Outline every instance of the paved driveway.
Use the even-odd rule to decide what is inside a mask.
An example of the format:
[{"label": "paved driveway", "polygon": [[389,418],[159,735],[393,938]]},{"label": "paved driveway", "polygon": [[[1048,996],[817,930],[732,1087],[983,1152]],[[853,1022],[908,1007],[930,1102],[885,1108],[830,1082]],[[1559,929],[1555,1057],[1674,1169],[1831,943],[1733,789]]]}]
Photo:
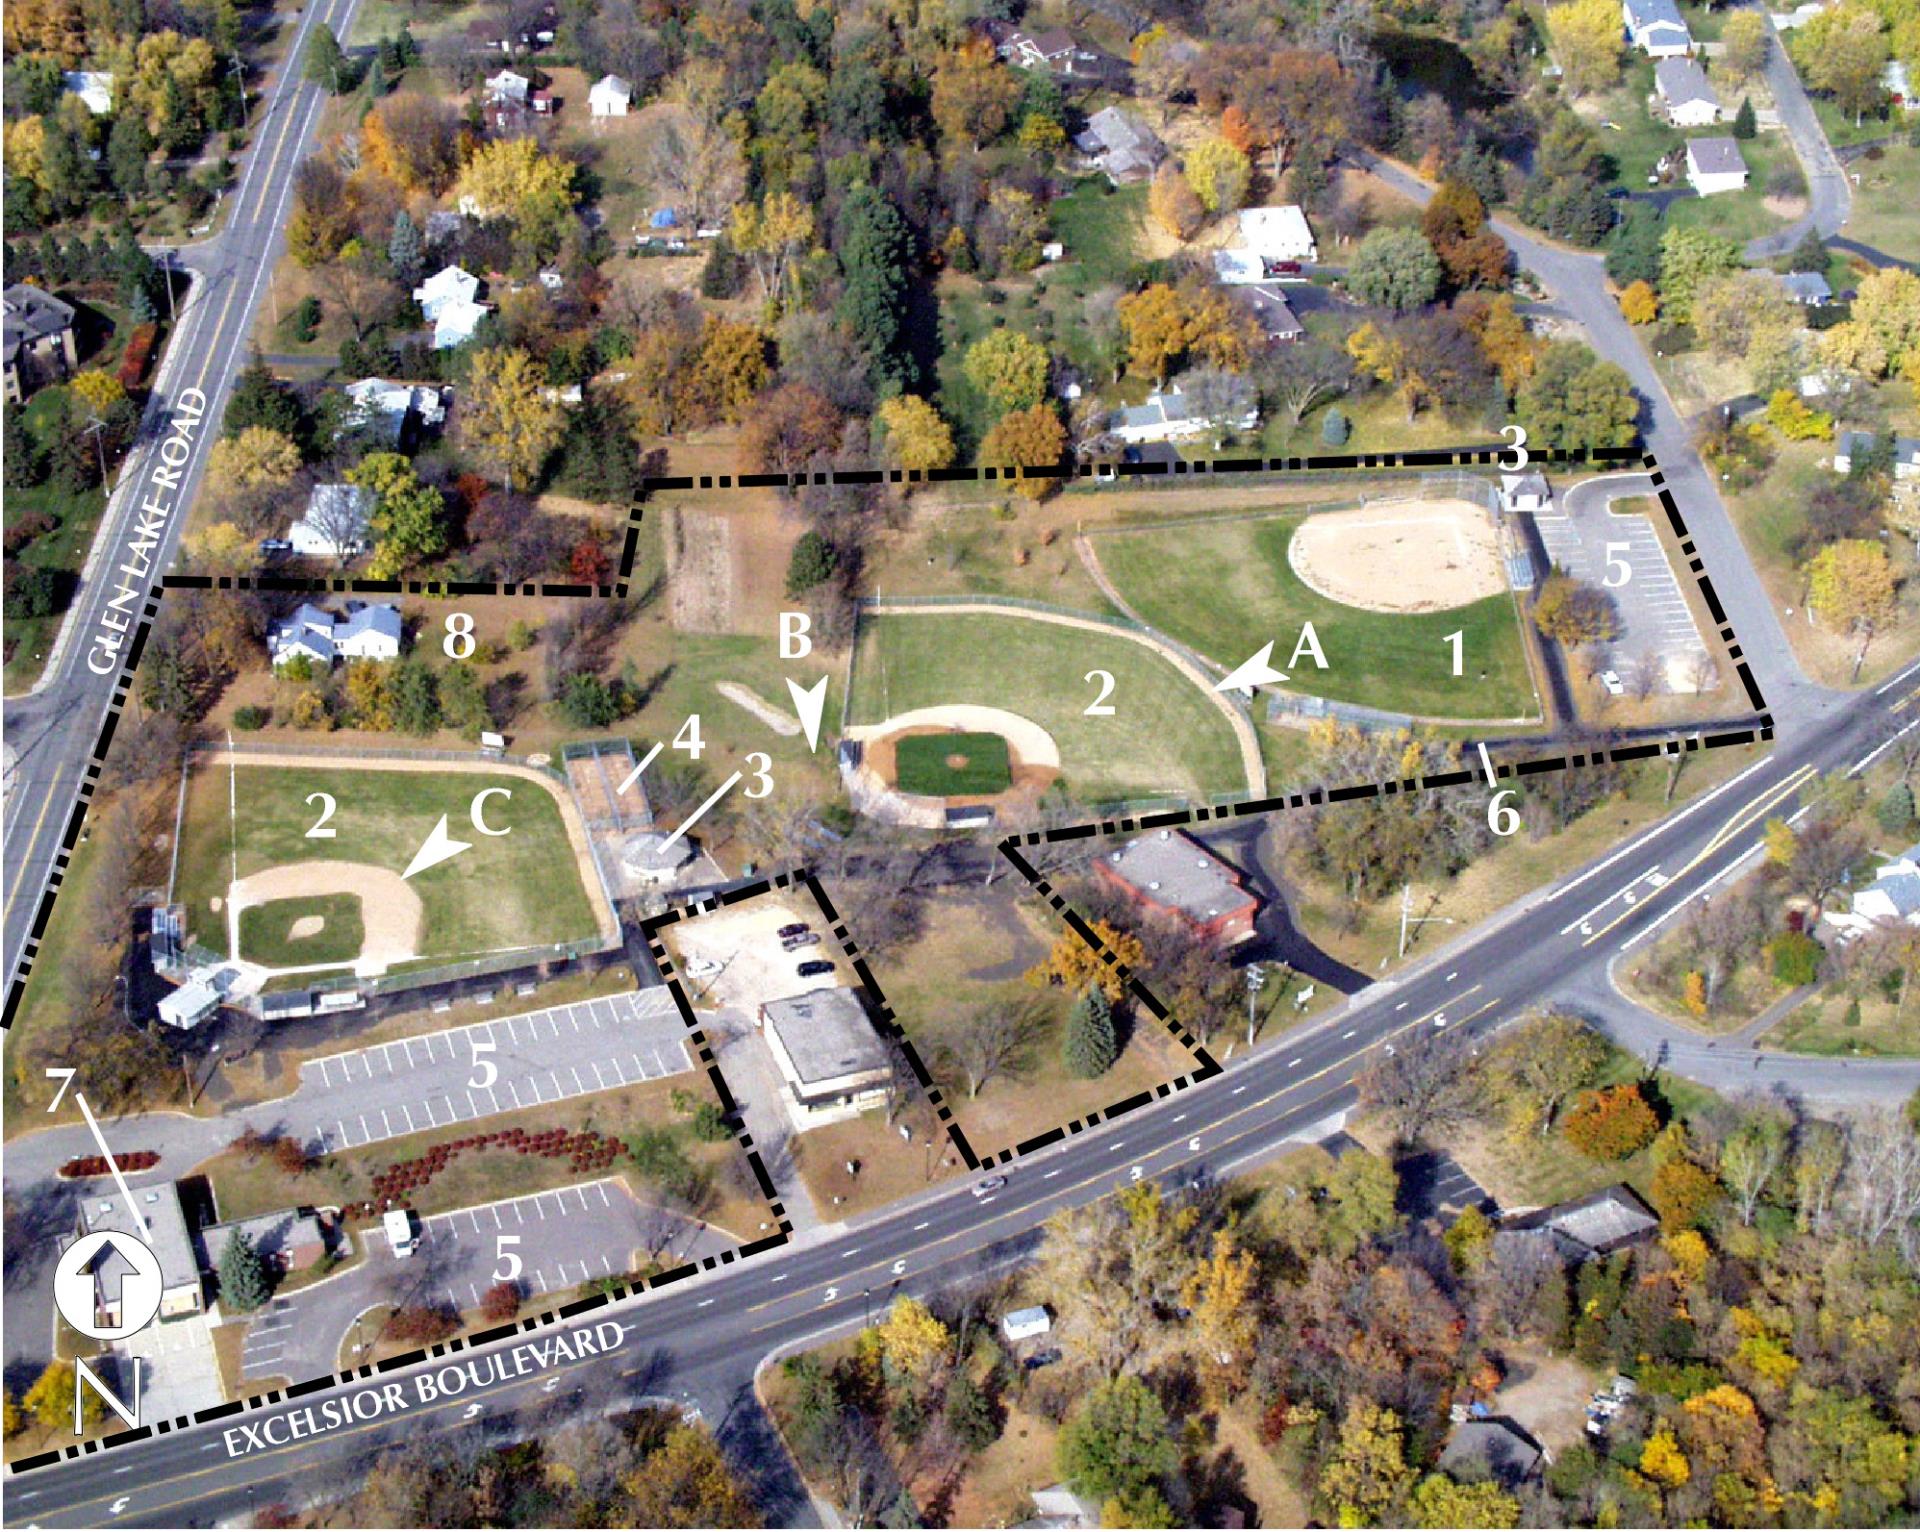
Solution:
[{"label": "paved driveway", "polygon": [[225,1397],[208,1319],[204,1314],[155,1323],[112,1347],[119,1364],[120,1375],[131,1388],[131,1360],[141,1360],[141,1415],[143,1420],[164,1420],[224,1403]]}]

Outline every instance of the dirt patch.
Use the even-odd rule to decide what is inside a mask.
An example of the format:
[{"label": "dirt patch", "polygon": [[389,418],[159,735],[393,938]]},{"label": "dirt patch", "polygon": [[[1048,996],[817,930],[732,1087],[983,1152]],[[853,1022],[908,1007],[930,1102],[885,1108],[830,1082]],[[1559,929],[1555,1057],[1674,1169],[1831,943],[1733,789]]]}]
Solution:
[{"label": "dirt patch", "polygon": [[1586,1405],[1596,1384],[1596,1374],[1576,1361],[1527,1351],[1512,1356],[1509,1378],[1498,1390],[1493,1401],[1494,1413],[1512,1417],[1540,1441],[1550,1452],[1557,1454],[1585,1439]]},{"label": "dirt patch", "polygon": [[318,915],[300,916],[293,921],[287,933],[289,939],[297,940],[318,935],[325,929],[325,917]]},{"label": "dirt patch", "polygon": [[[228,899],[231,950],[238,951],[239,915],[244,908],[281,899],[345,893],[360,898],[366,935],[354,971],[363,977],[383,973],[394,964],[419,956],[424,924],[424,909],[419,897],[396,872],[368,864],[319,860],[281,865],[230,884]],[[291,936],[313,935],[299,928],[310,923],[317,929],[322,917],[310,916],[295,922]]]},{"label": "dirt patch", "polygon": [[1361,508],[1310,516],[1299,525],[1288,545],[1288,557],[1295,574],[1318,594],[1347,605],[1380,612],[1426,612],[1460,607],[1507,590],[1494,522],[1484,508],[1459,499],[1410,502],[1377,502]]},{"label": "dirt patch", "polygon": [[783,737],[795,736],[801,732],[801,725],[793,715],[769,703],[750,687],[732,682],[715,683],[717,691]]},{"label": "dirt patch", "polygon": [[722,514],[676,508],[667,510],[664,542],[671,622],[681,632],[718,634],[733,631],[733,573],[730,521]]}]

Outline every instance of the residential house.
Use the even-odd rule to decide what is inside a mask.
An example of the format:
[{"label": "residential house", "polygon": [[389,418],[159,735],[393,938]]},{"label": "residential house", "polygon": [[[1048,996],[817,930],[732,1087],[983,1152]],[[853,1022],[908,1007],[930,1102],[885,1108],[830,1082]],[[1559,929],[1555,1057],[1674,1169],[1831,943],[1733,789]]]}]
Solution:
[{"label": "residential house", "polygon": [[890,1057],[854,989],[834,986],[768,1002],[759,1008],[759,1022],[787,1090],[782,1100],[797,1126],[810,1127],[849,1119],[883,1103],[892,1070]]},{"label": "residential house", "polygon": [[[1130,444],[1166,442],[1207,437],[1218,429],[1214,421],[1193,411],[1181,389],[1151,392],[1143,404],[1118,410],[1110,419],[1109,432],[1121,441]],[[1258,426],[1258,410],[1250,409],[1243,416],[1229,423],[1231,430],[1250,431]]]},{"label": "residential house", "polygon": [[343,430],[364,430],[377,437],[384,446],[398,450],[408,437],[409,429],[438,428],[446,419],[446,393],[436,386],[389,382],[380,378],[366,378],[349,385],[343,391],[350,402],[342,421]]},{"label": "residential house", "polygon": [[1690,54],[1693,47],[1691,33],[1673,0],[1623,0],[1623,19],[1628,39],[1645,55],[1656,59]]},{"label": "residential house", "polygon": [[1670,123],[1678,127],[1710,126],[1720,121],[1724,114],[1724,107],[1712,86],[1704,69],[1690,56],[1678,55],[1658,59],[1655,68],[1655,92],[1661,108]]},{"label": "residential house", "polygon": [[1227,945],[1252,938],[1260,901],[1245,888],[1240,874],[1189,836],[1173,830],[1162,830],[1134,839],[1117,850],[1103,854],[1094,864],[1097,875],[1136,905],[1182,924],[1200,941],[1215,945]]},{"label": "residential house", "polygon": [[1463,1482],[1496,1482],[1511,1490],[1536,1473],[1544,1456],[1541,1444],[1509,1418],[1490,1417],[1465,1420],[1454,1429],[1441,1454],[1438,1464],[1442,1471]]},{"label": "residential house", "polygon": [[483,82],[489,101],[508,101],[523,105],[528,105],[532,86],[528,78],[512,70],[503,70]]},{"label": "residential house", "polygon": [[114,74],[109,72],[83,71],[67,71],[62,74],[63,89],[66,93],[78,96],[94,116],[108,116],[113,109]]},{"label": "residential house", "polygon": [[[1877,439],[1874,433],[1850,430],[1840,432],[1836,437],[1832,462],[1835,473],[1846,474],[1852,472],[1856,459],[1863,458],[1875,451]],[[1892,472],[1896,482],[1920,481],[1920,438],[1895,437]]]},{"label": "residential house", "polygon": [[607,74],[590,87],[588,95],[590,115],[595,118],[624,116],[628,114],[634,89],[630,82],[614,74]]},{"label": "residential house", "polygon": [[1094,166],[1103,172],[1116,184],[1143,181],[1152,175],[1166,155],[1165,145],[1138,117],[1117,107],[1108,106],[1093,114],[1083,132],[1076,136],[1074,143]]},{"label": "residential house", "polygon": [[1893,467],[1893,474],[1896,482],[1920,481],[1920,438],[1896,437]]},{"label": "residential house", "polygon": [[1303,210],[1297,204],[1246,208],[1241,210],[1238,217],[1241,247],[1258,255],[1265,263],[1287,262],[1312,263],[1317,261],[1317,245]]},{"label": "residential house", "polygon": [[1748,173],[1738,142],[1727,135],[1688,139],[1686,151],[1686,178],[1700,196],[1706,196],[1745,189]]},{"label": "residential house", "polygon": [[1270,342],[1292,343],[1305,337],[1305,329],[1278,285],[1269,284],[1233,286],[1228,299],[1250,315]]},{"label": "residential house", "polygon": [[[131,1238],[145,1244],[159,1262],[161,1288],[159,1317],[164,1320],[201,1313],[204,1301],[200,1270],[178,1189],[169,1181],[134,1191],[130,1198],[111,1192],[82,1199],[74,1235],[62,1241],[63,1249],[86,1235],[104,1233]],[[95,1256],[89,1273],[93,1281],[96,1322],[106,1327],[122,1324],[122,1286],[137,1270],[112,1242]],[[140,1211],[137,1220],[128,1205],[130,1199]]]},{"label": "residential house", "polygon": [[350,603],[343,617],[309,603],[302,603],[291,616],[276,624],[269,635],[268,648],[275,669],[303,657],[320,670],[330,669],[336,661],[363,659],[385,662],[399,658],[404,627],[399,609],[389,603]]},{"label": "residential house", "polygon": [[1828,304],[1832,299],[1832,290],[1825,276],[1816,272],[1791,272],[1778,275],[1777,279],[1781,287],[1790,298],[1804,306],[1813,307]]},{"label": "residential house", "polygon": [[1617,1184],[1572,1200],[1509,1217],[1501,1222],[1501,1233],[1546,1236],[1562,1260],[1582,1263],[1649,1239],[1659,1230],[1659,1219],[1639,1196],[1626,1184]]},{"label": "residential house", "polygon": [[287,536],[290,553],[308,557],[349,558],[367,551],[374,496],[367,487],[343,483],[314,485],[305,514],[290,526]]},{"label": "residential house", "polygon": [[1003,1315],[1000,1326],[1003,1335],[1008,1342],[1016,1343],[1046,1335],[1051,1332],[1051,1320],[1049,1312],[1044,1306],[1037,1305],[1009,1311]]},{"label": "residential house", "polygon": [[458,266],[448,265],[412,291],[433,331],[433,349],[447,349],[471,340],[480,321],[490,310],[489,306],[475,300],[481,284],[479,279]]},{"label": "residential house", "polygon": [[1914,99],[1909,68],[1905,60],[1893,59],[1886,64],[1881,72],[1880,83],[1895,108],[1907,108]]},{"label": "residential house", "polygon": [[495,139],[503,140],[527,137],[535,134],[535,116],[530,103],[502,97],[490,100],[482,108],[482,119],[488,134]]},{"label": "residential house", "polygon": [[1881,864],[1875,871],[1874,882],[1853,891],[1850,911],[1823,911],[1821,924],[1832,929],[1842,944],[1877,927],[1903,924],[1920,926],[1920,843]]},{"label": "residential house", "polygon": [[7,401],[18,403],[42,384],[70,375],[78,366],[74,328],[75,312],[72,306],[39,288],[24,284],[13,284],[0,293],[0,311],[4,341],[4,390]]}]

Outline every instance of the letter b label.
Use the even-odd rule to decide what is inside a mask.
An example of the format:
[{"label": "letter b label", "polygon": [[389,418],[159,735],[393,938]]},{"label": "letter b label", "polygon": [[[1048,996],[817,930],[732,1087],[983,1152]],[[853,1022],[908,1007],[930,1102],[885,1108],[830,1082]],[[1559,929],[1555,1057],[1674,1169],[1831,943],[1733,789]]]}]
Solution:
[{"label": "letter b label", "polygon": [[812,651],[812,642],[809,633],[811,622],[809,614],[798,612],[780,612],[779,617],[779,657],[785,661],[808,656]]}]

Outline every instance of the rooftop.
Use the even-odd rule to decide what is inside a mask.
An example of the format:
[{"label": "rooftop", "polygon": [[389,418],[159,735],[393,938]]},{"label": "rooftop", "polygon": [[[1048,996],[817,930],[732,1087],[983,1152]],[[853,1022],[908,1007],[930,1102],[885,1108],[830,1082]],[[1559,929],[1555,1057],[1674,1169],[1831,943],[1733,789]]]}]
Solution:
[{"label": "rooftop", "polygon": [[6,288],[0,299],[0,312],[3,312],[5,353],[10,360],[21,345],[57,335],[72,326],[76,312],[70,305],[39,288],[24,284],[15,284]]},{"label": "rooftop", "polygon": [[1196,841],[1173,830],[1161,830],[1134,840],[1104,857],[1111,872],[1159,904],[1176,909],[1193,920],[1205,922],[1254,902],[1253,897],[1239,882],[1235,872]]},{"label": "rooftop", "polygon": [[1689,55],[1658,59],[1655,68],[1656,89],[1663,100],[1674,105],[1697,101],[1719,106],[1719,98],[1713,89],[1703,68]]},{"label": "rooftop", "polygon": [[1624,8],[1630,24],[1636,31],[1655,24],[1664,24],[1687,30],[1685,22],[1674,0],[1624,0]]},{"label": "rooftop", "polygon": [[[144,1231],[128,1209],[126,1199],[115,1190],[85,1197],[80,1208],[84,1233],[117,1232],[144,1241],[159,1261],[163,1287],[168,1290],[198,1282],[199,1268],[176,1186],[170,1180],[132,1191],[132,1197],[146,1226]],[[132,1271],[130,1265],[116,1255],[97,1268],[105,1287],[116,1291],[119,1279]]]},{"label": "rooftop", "polygon": [[1581,1251],[1602,1256],[1644,1237],[1658,1228],[1659,1220],[1632,1189],[1621,1183],[1578,1198],[1507,1219],[1505,1227],[1518,1230],[1545,1229],[1575,1243]]},{"label": "rooftop", "polygon": [[888,1067],[888,1054],[855,990],[845,987],[824,987],[799,995],[767,1002],[763,1007],[767,1025],[775,1030],[802,1084],[813,1084]]},{"label": "rooftop", "polygon": [[207,1271],[217,1270],[228,1241],[235,1234],[243,1234],[251,1240],[257,1253],[266,1259],[287,1254],[303,1246],[326,1243],[317,1213],[310,1209],[287,1208],[250,1218],[206,1225],[199,1233]]},{"label": "rooftop", "polygon": [[1694,170],[1702,174],[1745,173],[1746,167],[1738,143],[1728,135],[1690,139],[1687,143],[1688,160]]},{"label": "rooftop", "polygon": [[1510,1486],[1530,1476],[1543,1457],[1541,1446],[1515,1424],[1502,1418],[1466,1421],[1455,1428],[1440,1457],[1440,1466],[1458,1478],[1490,1478]]}]

